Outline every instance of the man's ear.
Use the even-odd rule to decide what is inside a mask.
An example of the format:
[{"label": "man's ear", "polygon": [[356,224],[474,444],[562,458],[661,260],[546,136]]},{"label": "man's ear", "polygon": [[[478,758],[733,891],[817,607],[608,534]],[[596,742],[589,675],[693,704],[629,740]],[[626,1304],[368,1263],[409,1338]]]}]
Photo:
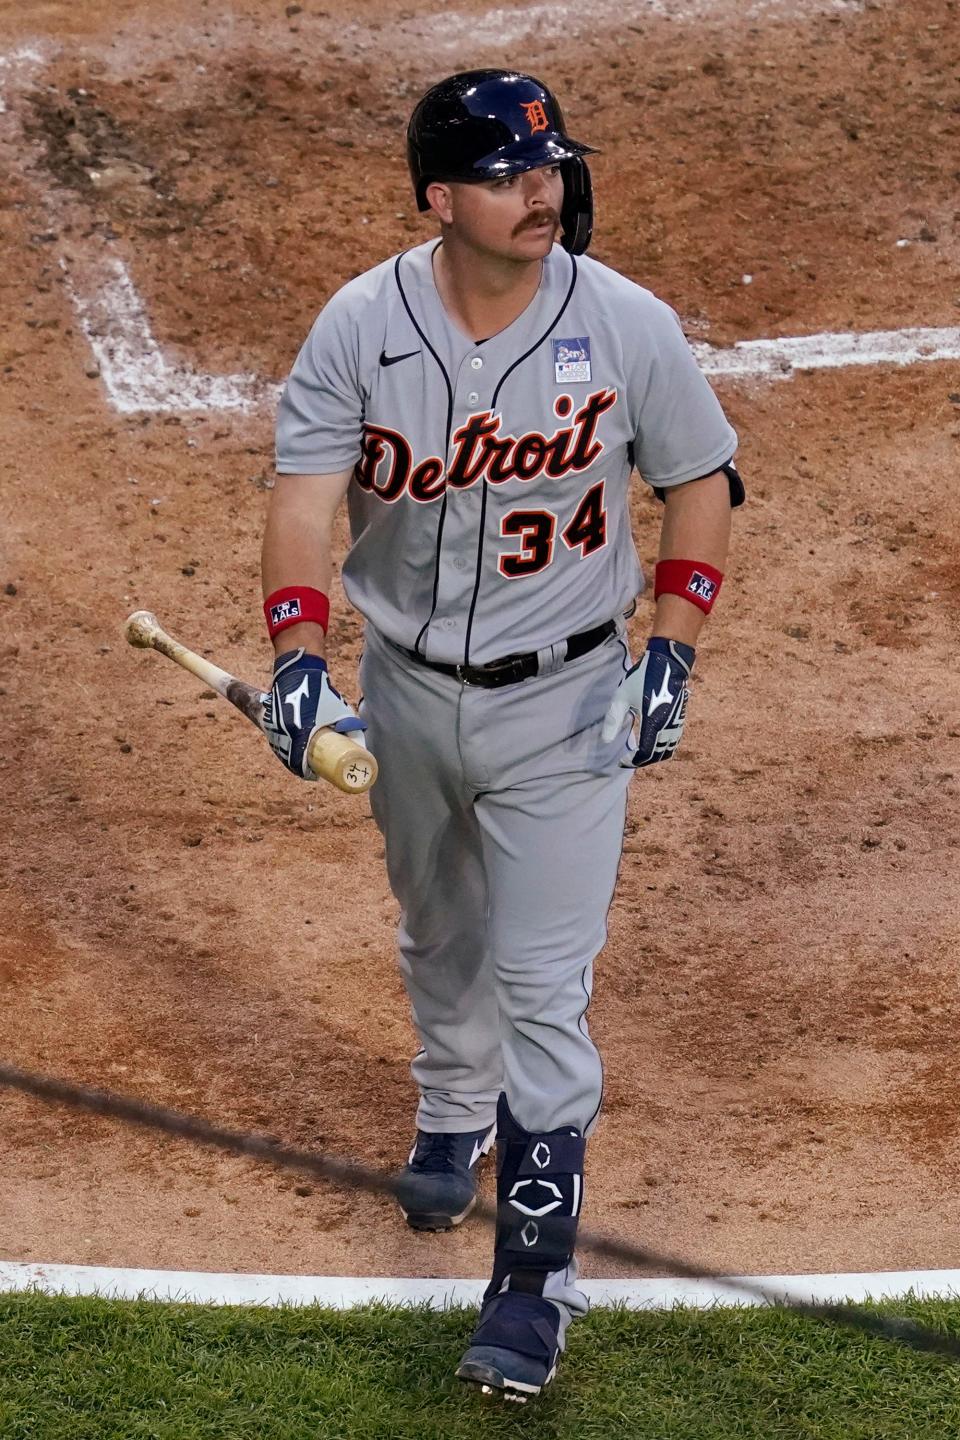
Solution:
[{"label": "man's ear", "polygon": [[450,224],[452,220],[452,193],[450,185],[444,182],[434,181],[427,186],[425,196],[431,209],[438,217],[443,224]]}]

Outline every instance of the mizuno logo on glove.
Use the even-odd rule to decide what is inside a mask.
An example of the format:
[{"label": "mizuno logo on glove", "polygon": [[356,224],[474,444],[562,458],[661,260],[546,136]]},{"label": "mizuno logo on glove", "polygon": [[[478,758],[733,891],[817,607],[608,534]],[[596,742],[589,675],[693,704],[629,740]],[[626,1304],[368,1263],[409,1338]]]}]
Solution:
[{"label": "mizuno logo on glove", "polygon": [[301,728],[301,705],[304,699],[309,698],[310,690],[309,676],[305,676],[299,688],[284,696],[283,703],[290,707],[293,712],[293,725],[297,728]]},{"label": "mizuno logo on glove", "polygon": [[[622,766],[640,768],[671,758],[682,736],[688,694],[687,683],[695,657],[695,648],[676,641],[654,636],[650,641],[642,658],[623,678],[607,710],[601,734],[602,740],[608,744],[621,733],[630,715],[634,721],[626,737],[632,753],[620,761]],[[629,740],[635,726],[635,740]]]},{"label": "mizuno logo on glove", "polygon": [[669,674],[664,674],[662,681],[661,689],[650,695],[648,710],[651,712],[663,705],[672,703],[674,696],[669,687]]}]

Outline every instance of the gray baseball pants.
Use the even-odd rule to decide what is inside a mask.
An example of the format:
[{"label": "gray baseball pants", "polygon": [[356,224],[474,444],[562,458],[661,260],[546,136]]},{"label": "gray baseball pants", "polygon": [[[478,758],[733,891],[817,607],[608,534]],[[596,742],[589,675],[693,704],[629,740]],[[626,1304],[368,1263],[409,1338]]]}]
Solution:
[{"label": "gray baseball pants", "polygon": [[447,1134],[492,1126],[501,1089],[518,1124],[535,1134],[569,1124],[588,1134],[601,1108],[602,1067],[586,1023],[594,959],[606,940],[606,919],[621,856],[627,789],[632,772],[617,763],[626,754],[623,735],[604,746],[599,731],[609,701],[629,662],[621,633],[569,664],[563,664],[563,643],[540,652],[540,674],[502,689],[475,688],[408,659],[369,625],[360,674],[369,745],[380,763],[380,778],[369,794],[374,816],[384,835],[389,883],[403,910],[399,935],[400,964],[422,1049],[410,1067],[420,1092],[417,1127]]}]

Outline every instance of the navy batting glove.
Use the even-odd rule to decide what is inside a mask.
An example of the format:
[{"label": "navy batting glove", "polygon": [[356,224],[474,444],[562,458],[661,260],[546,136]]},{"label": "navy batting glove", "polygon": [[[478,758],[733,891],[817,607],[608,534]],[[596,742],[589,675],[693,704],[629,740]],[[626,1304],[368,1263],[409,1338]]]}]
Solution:
[{"label": "navy batting glove", "polygon": [[307,752],[311,738],[318,729],[331,728],[341,733],[356,732],[353,737],[361,745],[365,744],[361,733],[367,726],[330,684],[327,666],[323,658],[306,653],[302,648],[279,656],[275,659],[272,689],[261,696],[263,707],[263,728],[274,754],[294,774],[311,782],[318,779],[307,763]]},{"label": "navy batting glove", "polygon": [[636,718],[636,748],[631,759],[620,761],[624,767],[641,768],[670,758],[676,749],[682,734],[688,697],[688,681],[695,658],[695,647],[660,637],[654,637],[649,641],[642,659],[627,672],[614,695],[603,722],[602,740],[611,742],[621,730],[630,713]]}]

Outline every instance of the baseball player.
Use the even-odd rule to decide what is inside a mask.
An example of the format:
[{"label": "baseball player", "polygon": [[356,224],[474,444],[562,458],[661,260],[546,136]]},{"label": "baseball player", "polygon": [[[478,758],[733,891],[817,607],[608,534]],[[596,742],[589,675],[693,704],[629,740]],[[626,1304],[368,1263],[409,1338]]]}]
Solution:
[{"label": "baseball player", "polygon": [[[529,75],[486,69],[450,77],[424,95],[408,124],[408,159],[419,208],[439,222],[439,235],[354,278],[328,301],[297,357],[279,408],[277,473],[263,549],[265,612],[277,654],[270,702],[274,748],[285,765],[309,781],[304,751],[316,726],[363,731],[381,766],[370,803],[385,839],[389,881],[402,909],[399,958],[421,1047],[411,1068],[420,1093],[415,1143],[397,1188],[401,1209],[414,1230],[457,1226],[475,1204],[477,1163],[496,1140],[498,1213],[492,1272],[478,1326],[456,1374],[508,1399],[527,1400],[552,1380],[570,1320],[586,1311],[574,1257],[586,1142],[601,1108],[602,1070],[585,1018],[620,859],[628,784],[636,769],[670,758],[681,738],[698,631],[720,588],[732,513],[744,491],[731,461],[738,441],[695,362],[673,311],[647,291],[585,254],[593,225],[587,146],[570,139],[552,92]],[[347,597],[366,619],[359,715],[333,689],[324,659],[334,515],[346,495],[353,540],[341,571]],[[644,583],[630,529],[627,488],[634,468],[664,503],[651,639],[635,665],[626,651],[625,618]]]}]

